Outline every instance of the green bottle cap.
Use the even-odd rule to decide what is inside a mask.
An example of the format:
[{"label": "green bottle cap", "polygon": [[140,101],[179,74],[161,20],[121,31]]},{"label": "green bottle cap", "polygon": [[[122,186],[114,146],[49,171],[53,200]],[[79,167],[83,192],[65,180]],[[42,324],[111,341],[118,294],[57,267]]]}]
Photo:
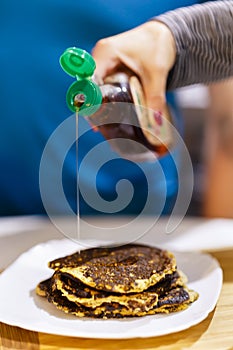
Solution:
[{"label": "green bottle cap", "polygon": [[61,55],[60,60],[61,66],[66,73],[74,77],[77,79],[69,88],[66,95],[66,100],[68,106],[72,112],[81,112],[82,116],[87,116],[92,114],[96,112],[99,108],[102,102],[102,94],[100,89],[98,85],[94,83],[91,79],[92,76],[96,67],[95,62],[93,58],[89,53],[84,50],[74,47],[65,50],[65,52]]},{"label": "green bottle cap", "polygon": [[69,88],[66,95],[66,100],[67,104],[71,111],[75,112],[79,111],[81,115],[86,116],[91,115],[96,112],[99,108],[101,104],[102,100],[102,95],[99,86],[92,81],[88,79],[79,80],[74,82]]},{"label": "green bottle cap", "polygon": [[85,50],[74,47],[65,50],[65,52],[61,55],[60,60],[61,67],[62,67],[65,72],[73,77],[77,77],[77,79],[82,79],[87,78],[92,76],[96,67],[95,61],[94,60],[92,56],[86,51]]}]

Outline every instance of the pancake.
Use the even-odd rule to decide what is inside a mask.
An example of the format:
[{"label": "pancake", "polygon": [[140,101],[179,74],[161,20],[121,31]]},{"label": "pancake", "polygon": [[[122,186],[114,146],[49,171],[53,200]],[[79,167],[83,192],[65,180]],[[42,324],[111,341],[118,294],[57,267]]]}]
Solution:
[{"label": "pancake", "polygon": [[189,289],[185,286],[184,287],[180,286],[171,289],[159,298],[157,305],[151,310],[148,311],[149,316],[150,315],[158,313],[168,313],[180,311],[186,309],[190,303],[193,303],[198,297],[198,293],[194,291]]},{"label": "pancake", "polygon": [[49,278],[39,283],[36,287],[36,294],[42,297],[47,297],[48,295],[49,290],[51,283],[51,278]]},{"label": "pancake", "polygon": [[126,246],[114,248],[110,247],[100,248],[99,256],[96,248],[81,252],[79,257],[76,252],[73,256],[66,257],[52,262],[48,265],[54,268],[59,269],[61,273],[65,273],[72,278],[98,290],[120,293],[139,293],[147,289],[165,277],[165,275],[172,274],[176,269],[176,261],[174,255],[170,252],[157,248],[141,245],[124,245]]},{"label": "pancake", "polygon": [[130,294],[121,294],[104,292],[87,287],[80,282],[78,285],[67,283],[67,280],[66,280],[60,276],[56,276],[59,278],[53,277],[53,281],[52,288],[61,291],[62,296],[66,297],[69,301],[72,301],[88,307],[95,308],[105,303],[117,303],[121,305],[127,306],[128,309],[138,311],[142,310],[147,311],[157,304],[158,300],[158,295],[155,293],[146,292],[142,294],[138,293]]},{"label": "pancake", "polygon": [[103,303],[107,303],[116,302],[127,307],[146,311],[152,308],[157,305],[159,295],[161,295],[166,289],[180,285],[179,286],[183,285],[183,281],[179,274],[176,272],[171,275],[165,276],[165,278],[154,287],[142,293],[131,293],[126,294],[114,293],[96,290],[83,284],[82,282],[78,282],[70,278],[65,274],[55,272],[52,278],[52,288],[61,291],[62,295],[70,301],[76,302],[81,304],[85,306],[94,308],[103,304]]},{"label": "pancake", "polygon": [[186,309],[190,303],[194,302],[198,297],[197,293],[188,289],[186,285],[187,279],[181,271],[177,271],[176,260],[171,252],[154,247],[134,244],[129,244],[121,247],[114,247],[92,248],[50,261],[47,265],[54,270],[53,275],[48,279],[39,283],[36,288],[36,292],[39,296],[44,297],[58,309],[79,317],[106,318],[114,318],[135,317],[180,311]]},{"label": "pancake", "polygon": [[109,255],[112,251],[116,251],[122,247],[114,247],[116,248],[107,247],[105,248],[99,247],[95,248],[91,248],[79,251],[67,256],[52,260],[52,261],[48,262],[48,267],[55,270],[59,270],[64,267],[76,267],[81,265],[85,263],[94,258],[105,256]]},{"label": "pancake", "polygon": [[104,303],[100,306],[94,308],[87,307],[75,302],[70,301],[62,295],[61,291],[56,289],[52,290],[52,278],[42,282],[38,285],[37,290],[41,289],[45,293],[47,298],[49,302],[55,305],[57,309],[61,310],[66,313],[72,314],[76,316],[81,317],[101,318],[105,319],[110,318],[138,317],[142,316],[151,315],[159,313],[168,313],[175,312],[186,309],[189,304],[196,300],[198,296],[195,292],[191,291],[186,288],[180,287],[173,288],[165,294],[159,297],[158,303],[155,307],[148,311],[130,309],[125,306],[115,302],[109,303]]},{"label": "pancake", "polygon": [[[68,300],[62,293],[60,290],[56,289],[53,283],[52,278],[51,278],[40,283],[37,287],[37,293],[41,296],[46,296],[48,301],[56,306],[56,308],[63,311],[63,312],[72,314],[79,317],[110,318],[136,316],[142,314],[147,314],[146,308],[142,304],[135,308],[133,304],[126,306],[122,304],[115,302],[106,302],[101,305],[94,308],[85,306],[79,303]],[[158,299],[157,297],[156,304],[157,304]]]}]

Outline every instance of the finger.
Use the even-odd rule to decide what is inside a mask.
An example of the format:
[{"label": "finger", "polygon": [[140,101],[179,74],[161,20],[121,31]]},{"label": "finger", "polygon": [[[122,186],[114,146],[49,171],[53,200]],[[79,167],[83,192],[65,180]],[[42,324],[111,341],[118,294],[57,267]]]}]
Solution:
[{"label": "finger", "polygon": [[146,72],[142,75],[141,79],[145,95],[147,107],[152,109],[156,112],[159,112],[163,114],[165,109],[166,103],[166,99],[165,95],[166,87],[167,75],[163,70],[159,71],[154,70],[154,73]]},{"label": "finger", "polygon": [[92,55],[96,63],[96,66],[95,75],[102,79],[111,74],[114,70],[119,65],[120,61],[115,49],[111,43],[110,39],[102,39],[96,44],[92,51]]}]

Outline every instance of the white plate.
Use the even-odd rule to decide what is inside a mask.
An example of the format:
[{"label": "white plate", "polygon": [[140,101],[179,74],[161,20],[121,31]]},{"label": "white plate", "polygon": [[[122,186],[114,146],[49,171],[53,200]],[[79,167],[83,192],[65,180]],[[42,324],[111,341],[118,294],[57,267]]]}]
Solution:
[{"label": "white plate", "polygon": [[54,306],[35,294],[35,288],[38,282],[51,276],[53,272],[47,266],[47,262],[52,259],[72,253],[78,249],[78,245],[69,240],[54,240],[36,246],[24,253],[8,268],[0,275],[0,321],[10,325],[17,326],[30,330],[58,335],[95,338],[114,338],[121,339],[126,338],[147,337],[163,335],[183,330],[188,328],[204,320],[207,316],[214,308],[217,302],[222,286],[222,271],[216,260],[209,255],[200,253],[175,253],[177,259],[178,267],[183,270],[188,277],[189,281],[188,286],[199,293],[199,299],[186,310],[176,313],[168,315],[157,315],[119,320],[80,319],[71,315],[67,315],[60,311],[56,310]]}]

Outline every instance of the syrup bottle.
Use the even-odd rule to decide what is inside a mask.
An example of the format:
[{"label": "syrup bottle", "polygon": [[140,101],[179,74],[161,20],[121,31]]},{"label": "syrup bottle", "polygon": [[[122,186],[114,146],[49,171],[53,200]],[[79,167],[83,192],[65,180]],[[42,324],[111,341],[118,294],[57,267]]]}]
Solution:
[{"label": "syrup bottle", "polygon": [[98,129],[111,145],[112,149],[125,158],[134,161],[153,161],[156,157],[165,155],[173,144],[173,138],[171,128],[171,118],[168,107],[163,117],[158,113],[155,118],[153,111],[145,107],[145,99],[141,83],[137,76],[131,71],[125,67],[121,70],[108,77],[102,82],[97,82],[94,76],[95,66],[95,62],[92,56],[84,50],[74,47],[66,49],[60,58],[60,63],[64,71],[70,75],[76,77],[76,81],[70,86],[67,92],[66,99],[68,106],[72,112],[76,112],[87,119],[94,129]]}]

